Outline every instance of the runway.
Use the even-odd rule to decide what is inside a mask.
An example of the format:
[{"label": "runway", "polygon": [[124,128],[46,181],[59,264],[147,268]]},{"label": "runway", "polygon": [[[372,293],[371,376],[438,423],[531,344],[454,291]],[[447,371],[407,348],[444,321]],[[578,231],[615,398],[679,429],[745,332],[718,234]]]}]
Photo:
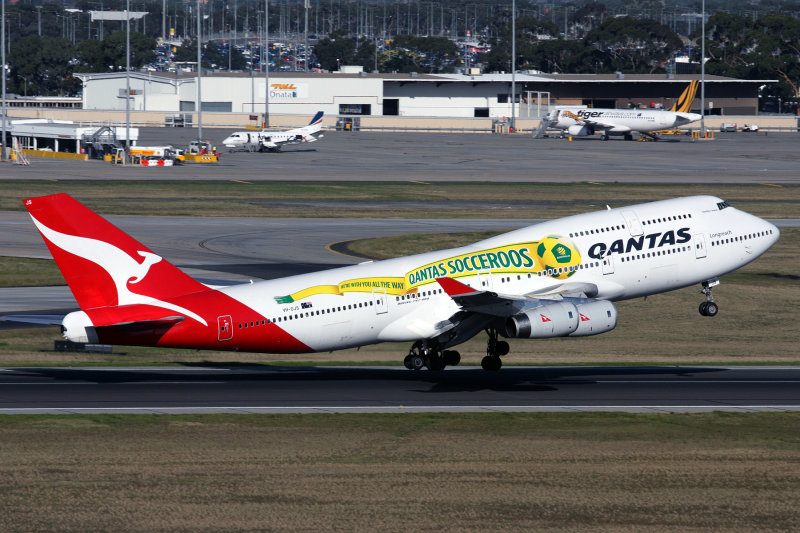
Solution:
[{"label": "runway", "polygon": [[718,410],[738,412],[769,411],[800,411],[800,367],[505,367],[495,374],[476,367],[455,367],[442,372],[410,371],[400,367],[195,367],[95,368],[0,368],[0,414],[71,413],[320,413],[487,412],[559,411],[694,412]]}]

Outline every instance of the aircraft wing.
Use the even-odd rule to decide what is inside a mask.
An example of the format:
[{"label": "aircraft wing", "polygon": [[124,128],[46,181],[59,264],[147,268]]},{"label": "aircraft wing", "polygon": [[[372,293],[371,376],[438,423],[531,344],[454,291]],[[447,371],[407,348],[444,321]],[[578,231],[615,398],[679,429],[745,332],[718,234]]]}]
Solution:
[{"label": "aircraft wing", "polygon": [[532,294],[522,295],[504,295],[489,291],[480,291],[451,278],[436,278],[443,290],[465,311],[498,317],[507,317],[512,316],[527,308],[535,307],[556,301],[567,300],[578,302],[591,300],[592,296],[597,294],[597,287],[592,284],[578,283],[563,283]]},{"label": "aircraft wing", "polygon": [[596,130],[609,130],[616,129],[617,131],[630,130],[626,127],[622,127],[619,125],[609,121],[600,121],[589,119],[584,119],[583,121],[586,125],[590,126]]}]

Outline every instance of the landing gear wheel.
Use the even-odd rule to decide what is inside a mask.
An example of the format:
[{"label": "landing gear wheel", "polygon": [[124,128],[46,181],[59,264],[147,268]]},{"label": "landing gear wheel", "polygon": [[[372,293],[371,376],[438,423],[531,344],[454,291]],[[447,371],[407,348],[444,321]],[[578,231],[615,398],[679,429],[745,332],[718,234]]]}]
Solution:
[{"label": "landing gear wheel", "polygon": [[607,141],[609,140],[609,136],[606,134],[602,134],[601,136],[601,140],[603,141]]},{"label": "landing gear wheel", "polygon": [[408,354],[404,359],[404,364],[408,369],[419,370],[425,366],[426,359],[423,353],[423,347],[422,343],[418,341],[413,344]]},{"label": "landing gear wheel", "polygon": [[482,359],[481,364],[482,368],[486,371],[498,371],[502,366],[502,362],[499,356],[486,356]]},{"label": "landing gear wheel", "polygon": [[445,363],[442,357],[437,352],[433,352],[428,356],[426,365],[429,370],[434,371],[440,371],[444,369]]},{"label": "landing gear wheel", "polygon": [[498,357],[506,355],[509,353],[509,344],[504,341],[498,340],[498,336],[497,331],[493,328],[488,328],[486,331],[489,337],[487,343],[487,349],[486,353],[488,357]]},{"label": "landing gear wheel", "polygon": [[455,366],[459,364],[461,359],[460,353],[457,351],[447,350],[442,353],[442,357],[446,366]]},{"label": "landing gear wheel", "polygon": [[712,290],[713,286],[719,284],[719,280],[715,278],[714,279],[706,281],[702,283],[702,288],[700,292],[705,295],[706,301],[701,303],[699,307],[699,311],[702,316],[715,317],[718,313],[719,309],[718,305],[714,302]]},{"label": "landing gear wheel", "polygon": [[628,141],[632,141],[633,139],[633,135],[628,133],[624,135],[624,140]]},{"label": "landing gear wheel", "polygon": [[495,348],[495,354],[498,356],[504,356],[508,354],[510,350],[509,344],[505,341],[497,341]]}]

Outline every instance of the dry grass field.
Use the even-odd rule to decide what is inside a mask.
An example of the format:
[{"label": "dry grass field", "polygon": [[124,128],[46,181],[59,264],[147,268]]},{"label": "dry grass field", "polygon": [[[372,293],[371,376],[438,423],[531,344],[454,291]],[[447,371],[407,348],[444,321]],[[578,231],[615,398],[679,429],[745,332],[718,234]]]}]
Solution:
[{"label": "dry grass field", "polygon": [[66,190],[90,208],[102,214],[211,216],[276,217],[358,217],[438,218],[443,217],[552,218],[605,208],[606,203],[615,207],[629,204],[695,194],[711,194],[723,197],[734,205],[759,216],[770,218],[787,217],[800,218],[800,187],[765,184],[740,185],[626,184],[578,183],[574,184],[465,182],[461,183],[389,182],[285,182],[207,181],[72,180],[65,182],[53,180],[0,180],[0,210],[23,210],[22,199]]},{"label": "dry grass field", "polygon": [[800,488],[800,414],[709,414],[683,415],[585,414],[482,414],[207,416],[142,416],[0,417],[0,478],[0,531],[27,531],[410,531],[788,531],[797,529],[797,493]]}]

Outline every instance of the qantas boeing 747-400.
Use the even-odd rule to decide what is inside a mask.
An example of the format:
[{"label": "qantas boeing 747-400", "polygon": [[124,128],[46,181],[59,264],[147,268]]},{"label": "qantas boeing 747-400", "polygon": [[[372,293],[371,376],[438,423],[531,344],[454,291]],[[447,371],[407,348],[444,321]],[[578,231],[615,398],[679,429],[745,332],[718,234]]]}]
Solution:
[{"label": "qantas boeing 747-400", "polygon": [[685,197],[600,211],[543,222],[462,247],[265,281],[214,289],[195,280],[68,195],[58,194],[25,200],[25,205],[81,308],[63,318],[62,331],[65,339],[80,342],[298,354],[341,349],[389,341],[405,341],[413,345],[404,360],[407,368],[440,370],[461,360],[454,347],[483,332],[488,333],[487,354],[481,362],[485,370],[497,370],[510,346],[500,337],[528,339],[595,335],[612,330],[618,322],[614,302],[700,284],[705,297],[699,308],[701,315],[712,317],[719,311],[711,292],[720,277],[760,257],[777,241],[780,232],[774,225],[712,196]]}]

